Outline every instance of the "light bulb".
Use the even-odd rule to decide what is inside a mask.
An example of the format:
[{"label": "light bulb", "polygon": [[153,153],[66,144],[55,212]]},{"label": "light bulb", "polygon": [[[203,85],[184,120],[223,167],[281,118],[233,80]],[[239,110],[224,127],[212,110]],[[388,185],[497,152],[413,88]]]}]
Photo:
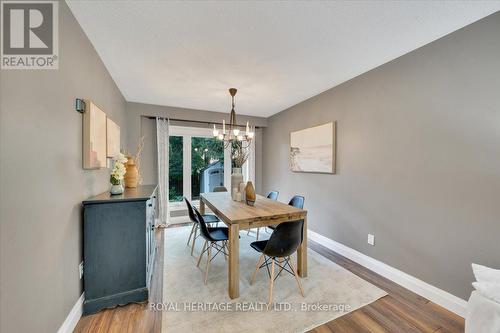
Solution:
[{"label": "light bulb", "polygon": [[224,137],[223,134],[218,134],[218,138],[219,140],[223,140]]},{"label": "light bulb", "polygon": [[219,131],[216,129],[214,129],[213,132],[213,136],[215,137],[219,136]]},{"label": "light bulb", "polygon": [[235,136],[238,136],[240,131],[239,129],[234,129],[233,132]]},{"label": "light bulb", "polygon": [[254,132],[250,132],[249,134],[248,132],[248,137],[252,139],[254,136]]},{"label": "light bulb", "polygon": [[238,135],[237,138],[238,141],[243,141],[243,136],[242,135]]}]

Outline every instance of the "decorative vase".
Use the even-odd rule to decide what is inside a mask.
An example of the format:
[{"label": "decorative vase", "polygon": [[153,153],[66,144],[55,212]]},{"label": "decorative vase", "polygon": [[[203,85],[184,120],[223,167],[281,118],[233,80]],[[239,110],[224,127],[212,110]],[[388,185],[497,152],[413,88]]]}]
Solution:
[{"label": "decorative vase", "polygon": [[[242,169],[240,168],[234,168],[232,169],[231,180],[231,189],[232,189],[231,193],[233,193],[234,189],[240,190],[239,189],[239,184],[243,182],[243,174],[241,173]],[[236,200],[234,197],[233,200]]]},{"label": "decorative vase", "polygon": [[125,172],[124,179],[125,187],[130,188],[136,188],[138,184],[139,175],[137,167],[135,163],[134,158],[129,156],[128,158],[127,156],[126,170],[126,174]]},{"label": "decorative vase", "polygon": [[256,198],[255,190],[253,185],[251,181],[248,181],[245,190],[245,194],[246,204],[252,206],[255,204]]},{"label": "decorative vase", "polygon": [[124,192],[124,188],[122,184],[118,184],[116,185],[111,185],[110,192],[112,195],[116,195],[121,194]]}]

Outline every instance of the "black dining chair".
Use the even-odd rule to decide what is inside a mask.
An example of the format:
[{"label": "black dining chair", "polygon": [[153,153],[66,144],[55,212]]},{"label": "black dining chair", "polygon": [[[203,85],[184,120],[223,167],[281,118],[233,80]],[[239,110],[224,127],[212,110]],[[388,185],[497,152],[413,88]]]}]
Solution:
[{"label": "black dining chair", "polygon": [[[199,228],[200,234],[205,240],[203,248],[199,256],[197,263],[197,267],[199,267],[202,258],[205,253],[207,253],[207,259],[204,277],[204,283],[207,284],[207,281],[210,263],[221,251],[224,255],[226,261],[229,253],[227,243],[229,238],[228,235],[228,227],[208,227],[204,219],[204,216],[201,215],[197,209],[193,207],[197,218],[199,223]],[[212,249],[216,250],[215,254],[212,257]]]},{"label": "black dining chair", "polygon": [[[302,242],[302,231],[304,220],[298,221],[279,223],[268,240],[256,241],[249,245],[258,252],[261,253],[255,270],[252,276],[250,284],[254,283],[256,275],[260,268],[266,268],[269,276],[269,299],[268,304],[272,304],[272,297],[274,280],[284,271],[288,272],[294,276],[298,285],[301,295],[304,297],[303,289],[294,264],[290,256],[296,251]],[[280,268],[275,277],[275,264]]]},{"label": "black dining chair", "polygon": [[[268,193],[267,198],[276,201],[278,199],[279,193],[278,191],[272,191]],[[257,229],[256,234],[256,240],[258,240],[259,236],[259,232],[260,228],[255,228]],[[249,235],[250,231],[248,228],[247,235]]]},{"label": "black dining chair", "polygon": [[213,192],[228,192],[226,187],[224,186],[216,186],[213,188]]},{"label": "black dining chair", "polygon": [[[193,254],[196,238],[200,237],[199,236],[198,232],[199,228],[199,225],[197,217],[195,213],[194,208],[189,200],[185,197],[184,197],[188,210],[188,214],[190,219],[193,224],[188,240],[187,245],[188,245],[188,247],[192,237],[191,255]],[[215,223],[217,225],[220,220],[217,216],[210,214],[203,215],[205,223],[211,224]]]},{"label": "black dining chair", "polygon": [[[292,197],[288,204],[296,208],[303,209],[305,200],[306,199],[302,196],[296,195]],[[278,225],[274,224],[267,227],[273,230],[275,230],[277,226]]]}]

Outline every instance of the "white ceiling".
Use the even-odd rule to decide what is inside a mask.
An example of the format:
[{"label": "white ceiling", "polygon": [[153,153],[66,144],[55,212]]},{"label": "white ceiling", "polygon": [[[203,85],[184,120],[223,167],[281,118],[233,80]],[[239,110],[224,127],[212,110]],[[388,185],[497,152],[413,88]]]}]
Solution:
[{"label": "white ceiling", "polygon": [[67,0],[72,11],[88,36],[123,94],[128,101],[228,112],[230,100],[227,88],[234,87],[239,89],[236,99],[236,113],[259,116],[269,116],[417,48],[499,10],[500,1],[288,1],[198,1],[85,1]]}]

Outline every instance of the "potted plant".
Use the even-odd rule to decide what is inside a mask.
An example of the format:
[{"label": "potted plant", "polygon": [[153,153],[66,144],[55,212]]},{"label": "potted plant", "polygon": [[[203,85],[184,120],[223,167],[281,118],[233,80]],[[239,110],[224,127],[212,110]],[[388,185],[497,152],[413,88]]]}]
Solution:
[{"label": "potted plant", "polygon": [[110,178],[111,187],[110,192],[112,195],[121,194],[123,193],[124,189],[122,182],[126,171],[124,164],[127,162],[127,158],[121,153],[113,158],[114,162],[114,165],[111,173]]}]

